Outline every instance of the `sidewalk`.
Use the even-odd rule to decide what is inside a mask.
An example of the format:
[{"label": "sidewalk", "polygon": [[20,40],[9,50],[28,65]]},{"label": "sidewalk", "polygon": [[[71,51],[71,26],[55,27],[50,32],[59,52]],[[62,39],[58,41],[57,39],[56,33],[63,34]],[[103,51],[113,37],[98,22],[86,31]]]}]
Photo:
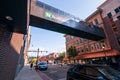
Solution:
[{"label": "sidewalk", "polygon": [[38,74],[35,70],[36,69],[31,69],[33,70],[29,69],[29,65],[25,65],[27,66],[24,66],[17,76],[14,80],[43,80]]}]

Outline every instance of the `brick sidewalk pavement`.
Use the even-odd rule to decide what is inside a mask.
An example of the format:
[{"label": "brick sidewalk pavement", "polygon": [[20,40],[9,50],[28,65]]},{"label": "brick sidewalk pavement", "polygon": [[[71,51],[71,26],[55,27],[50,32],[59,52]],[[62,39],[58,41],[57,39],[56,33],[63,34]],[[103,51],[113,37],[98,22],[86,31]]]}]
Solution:
[{"label": "brick sidewalk pavement", "polygon": [[31,69],[33,70],[29,69],[29,65],[26,65],[26,67],[25,65],[19,73],[14,80],[43,80],[35,70],[36,69]]}]

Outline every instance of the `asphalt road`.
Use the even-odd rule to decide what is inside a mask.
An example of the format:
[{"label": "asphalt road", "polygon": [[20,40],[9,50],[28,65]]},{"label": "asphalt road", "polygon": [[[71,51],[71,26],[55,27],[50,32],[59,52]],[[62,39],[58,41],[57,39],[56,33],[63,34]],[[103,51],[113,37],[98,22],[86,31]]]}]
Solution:
[{"label": "asphalt road", "polygon": [[70,66],[65,66],[61,67],[60,65],[49,65],[48,68],[48,70],[41,70],[41,73],[44,73],[41,75],[45,76],[46,75],[48,77],[50,77],[45,80],[66,80],[67,72],[67,71],[69,67]]}]

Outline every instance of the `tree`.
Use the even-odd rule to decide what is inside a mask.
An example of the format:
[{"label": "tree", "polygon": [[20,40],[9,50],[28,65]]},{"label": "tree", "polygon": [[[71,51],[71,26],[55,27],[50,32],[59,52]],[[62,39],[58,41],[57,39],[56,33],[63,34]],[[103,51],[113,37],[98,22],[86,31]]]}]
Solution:
[{"label": "tree", "polygon": [[28,60],[30,64],[32,62],[35,63],[37,59],[36,57],[29,57]]},{"label": "tree", "polygon": [[56,59],[62,61],[65,56],[65,52],[61,52],[63,53],[60,53],[59,57]]},{"label": "tree", "polygon": [[68,52],[68,56],[69,58],[74,57],[78,55],[78,53],[75,47],[71,47],[66,51]]},{"label": "tree", "polygon": [[62,61],[65,56],[65,52],[64,52],[60,54],[60,60]]}]

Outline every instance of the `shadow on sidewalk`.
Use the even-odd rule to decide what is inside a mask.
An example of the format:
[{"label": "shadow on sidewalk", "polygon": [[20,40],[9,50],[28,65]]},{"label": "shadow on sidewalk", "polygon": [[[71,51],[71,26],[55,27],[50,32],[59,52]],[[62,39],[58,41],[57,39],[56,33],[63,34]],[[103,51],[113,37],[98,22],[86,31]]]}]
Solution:
[{"label": "shadow on sidewalk", "polygon": [[43,80],[35,70],[34,68],[32,69],[29,68],[29,65],[26,65],[26,67],[25,65],[19,73],[14,80]]}]

